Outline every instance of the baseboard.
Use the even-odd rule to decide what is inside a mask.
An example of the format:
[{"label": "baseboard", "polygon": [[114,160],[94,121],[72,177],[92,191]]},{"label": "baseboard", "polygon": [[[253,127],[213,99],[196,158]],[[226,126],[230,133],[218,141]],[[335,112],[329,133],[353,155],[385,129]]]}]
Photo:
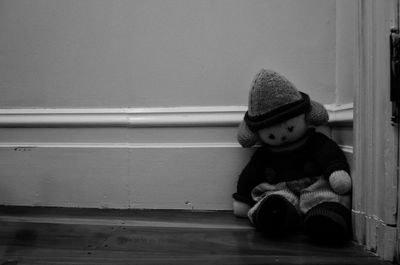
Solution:
[{"label": "baseboard", "polygon": [[0,165],[2,169],[0,184],[0,202],[5,205],[70,207],[127,209],[132,208],[166,209],[213,210],[230,210],[232,206],[232,200],[231,196],[234,191],[238,174],[247,162],[252,151],[231,145],[211,145],[205,146],[155,146],[151,148],[143,146],[137,148],[104,146],[59,146],[17,147],[7,146],[0,147],[0,154],[2,158]]},{"label": "baseboard", "polygon": [[396,258],[392,255],[396,252],[397,232],[397,228],[389,225],[385,224],[385,222],[378,217],[374,215],[368,215],[367,213],[355,210],[354,209],[352,213],[353,219],[353,226],[354,240],[358,243],[365,246],[366,249],[374,253],[379,256],[383,259],[387,261],[392,261]]},{"label": "baseboard", "polygon": [[[90,217],[124,217],[135,216],[137,217],[150,215],[155,213],[167,216],[184,214],[193,212],[193,210],[188,209],[160,209],[138,208],[123,209],[101,208],[64,207],[50,206],[20,206],[0,205],[0,215],[7,216],[45,216],[60,217],[67,216],[72,218],[85,216]],[[214,214],[233,214],[232,210],[194,210],[197,213]]]},{"label": "baseboard", "polygon": [[[157,108],[141,109],[0,109],[0,154],[3,158],[0,162],[2,170],[0,181],[0,204],[27,206],[132,209],[232,210],[232,194],[235,190],[237,178],[255,149],[244,149],[236,141],[237,126],[242,119],[245,111],[244,106],[217,106],[212,107]],[[352,148],[350,144],[341,141],[341,146],[348,157],[352,156]],[[348,121],[339,115],[333,115],[332,125]]]}]

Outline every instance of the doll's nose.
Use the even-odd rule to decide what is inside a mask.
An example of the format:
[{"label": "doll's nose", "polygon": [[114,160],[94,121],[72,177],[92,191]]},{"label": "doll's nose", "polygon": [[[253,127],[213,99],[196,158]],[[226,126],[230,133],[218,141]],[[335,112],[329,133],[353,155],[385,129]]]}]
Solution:
[{"label": "doll's nose", "polygon": [[286,137],[284,136],[282,137],[281,138],[282,142],[285,141],[286,141]]}]

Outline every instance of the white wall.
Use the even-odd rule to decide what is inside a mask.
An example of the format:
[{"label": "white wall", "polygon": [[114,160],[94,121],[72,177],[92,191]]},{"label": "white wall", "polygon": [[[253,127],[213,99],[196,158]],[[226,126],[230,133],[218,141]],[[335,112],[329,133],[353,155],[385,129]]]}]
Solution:
[{"label": "white wall", "polygon": [[357,75],[356,71],[358,62],[357,58],[358,54],[356,47],[358,35],[357,22],[358,16],[357,12],[358,2],[354,0],[337,0],[336,9],[336,88],[336,98],[335,103],[342,104],[353,102],[354,96],[354,92],[357,80],[355,80]]},{"label": "white wall", "polygon": [[332,103],[335,99],[335,0],[279,0],[257,1],[229,0],[74,0],[0,0],[0,106],[4,108],[25,107],[41,108],[54,107],[132,107],[246,105],[250,80],[261,67],[271,68],[286,74],[298,87],[323,103]]},{"label": "white wall", "polygon": [[[236,141],[236,126],[244,114],[251,78],[261,67],[272,68],[286,75],[301,89],[320,102],[340,104],[353,101],[346,89],[338,89],[338,83],[343,88],[352,86],[353,81],[338,71],[338,60],[342,64],[352,63],[352,58],[338,54],[349,55],[347,42],[351,43],[352,32],[336,25],[339,10],[346,22],[352,19],[343,2],[340,8],[336,0],[271,0],[267,1],[207,0],[112,0],[0,0],[0,200],[0,204],[15,205],[134,208],[229,209],[237,177],[252,151],[241,148]],[[338,129],[334,135],[340,141],[342,135]],[[347,145],[347,140],[340,143]]]}]

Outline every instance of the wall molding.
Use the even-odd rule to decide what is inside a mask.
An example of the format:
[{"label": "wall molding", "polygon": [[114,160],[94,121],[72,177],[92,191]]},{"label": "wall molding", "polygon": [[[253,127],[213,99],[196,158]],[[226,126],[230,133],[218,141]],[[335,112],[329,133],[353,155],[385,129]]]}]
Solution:
[{"label": "wall molding", "polygon": [[[90,149],[94,148],[101,149],[177,149],[188,148],[186,149],[195,148],[243,148],[237,143],[232,142],[232,143],[226,142],[228,143],[142,143],[138,144],[126,143],[53,143],[31,142],[23,143],[25,142],[13,143],[0,143],[0,148],[11,148],[15,151],[25,152],[32,151],[32,149],[39,147],[42,148],[60,148],[67,149],[65,148],[76,149]],[[343,152],[350,155],[354,153],[353,146],[347,145],[339,145]]]},{"label": "wall molding", "polygon": [[216,107],[184,107],[162,108],[105,108],[99,109],[95,108],[81,109],[4,109],[0,110],[0,127],[7,128],[19,128],[23,127],[30,128],[36,128],[40,127],[51,128],[78,127],[82,128],[91,127],[119,127],[136,128],[167,127],[183,127],[236,126],[242,118],[246,108],[239,106],[230,106],[222,107],[218,106]]},{"label": "wall molding", "polygon": [[[247,108],[246,106],[208,106],[206,107],[182,107],[160,108],[109,108],[63,109],[59,108],[55,109],[0,109],[0,127],[5,128],[66,128],[75,127],[79,128],[102,127],[150,128],[155,127],[229,127],[237,126],[240,123]],[[329,124],[335,126],[344,126],[351,125],[353,121],[353,104],[347,104],[343,105],[325,105],[328,110],[330,118]]]},{"label": "wall molding", "polygon": [[353,126],[353,121],[354,117],[353,113],[354,105],[353,103],[349,103],[345,104],[333,104],[325,105],[325,107],[328,111],[329,115],[329,122],[330,126],[337,127],[345,126],[345,127],[349,126]]},{"label": "wall molding", "polygon": [[354,147],[350,145],[339,145],[339,146],[342,150],[344,152],[350,155],[353,155],[354,151]]},{"label": "wall molding", "polygon": [[186,143],[171,143],[167,142],[155,143],[122,143],[124,142],[116,143],[71,143],[49,142],[21,142],[15,143],[11,142],[3,143],[0,142],[0,148],[11,148],[15,151],[26,152],[38,147],[43,148],[52,148],[75,149],[90,149],[94,148],[101,149],[180,149],[203,148],[242,148],[239,143],[232,142],[198,143],[194,142]]}]

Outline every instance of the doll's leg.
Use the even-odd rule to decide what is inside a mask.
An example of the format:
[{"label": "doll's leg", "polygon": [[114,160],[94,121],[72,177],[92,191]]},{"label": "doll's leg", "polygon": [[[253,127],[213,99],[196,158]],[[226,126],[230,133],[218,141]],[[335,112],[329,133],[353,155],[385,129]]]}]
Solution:
[{"label": "doll's leg", "polygon": [[311,238],[316,240],[322,243],[329,243],[341,241],[350,239],[351,233],[351,213],[349,209],[345,207],[341,204],[336,202],[324,202],[317,205],[307,212],[304,219],[306,231]]},{"label": "doll's leg", "polygon": [[269,192],[250,209],[248,215],[251,221],[258,230],[270,235],[282,235],[291,232],[298,225],[300,218],[299,202],[298,197],[289,190],[281,190]]},{"label": "doll's leg", "polygon": [[314,239],[326,243],[339,241],[349,239],[351,232],[351,222],[350,199],[350,195],[339,195],[333,192],[328,183],[325,179],[321,178],[320,180],[303,190],[300,196],[300,209],[305,215],[304,221],[306,232]]}]

